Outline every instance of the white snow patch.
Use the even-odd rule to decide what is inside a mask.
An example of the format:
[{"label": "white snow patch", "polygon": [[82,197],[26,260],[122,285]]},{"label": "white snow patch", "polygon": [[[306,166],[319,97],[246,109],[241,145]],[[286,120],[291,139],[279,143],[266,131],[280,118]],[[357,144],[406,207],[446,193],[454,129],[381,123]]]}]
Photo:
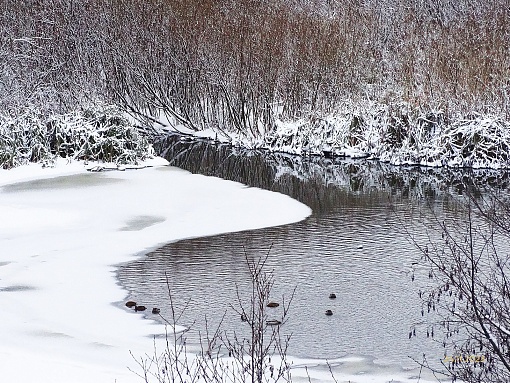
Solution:
[{"label": "white snow patch", "polygon": [[[137,367],[129,352],[137,356],[152,352],[152,335],[165,333],[163,326],[144,319],[142,315],[121,307],[127,293],[116,284],[115,265],[134,259],[133,255],[178,239],[285,224],[301,220],[311,213],[309,208],[286,196],[211,177],[196,175],[171,167],[157,167],[135,170],[88,173],[83,163],[73,162],[69,164],[60,163],[54,168],[44,168],[35,164],[0,171],[0,301],[3,305],[0,320],[0,354],[2,382],[141,382],[140,378],[127,369]],[[136,217],[155,217],[151,225],[143,225],[133,230],[125,230]]]},{"label": "white snow patch", "polygon": [[[285,224],[301,220],[311,213],[310,209],[286,196],[211,177],[193,175],[180,169],[162,166],[138,170],[89,172],[85,169],[99,164],[67,163],[64,159],[54,168],[46,168],[33,164],[0,172],[0,296],[2,311],[0,318],[0,361],[2,381],[13,382],[61,383],[143,382],[129,368],[141,372],[129,352],[138,358],[153,354],[153,335],[164,334],[164,327],[122,306],[127,293],[116,284],[115,265],[134,259],[134,254],[140,254],[161,244],[178,239]],[[376,363],[357,356],[329,360],[337,381],[382,383],[387,381],[416,382],[411,373],[394,368],[380,368]],[[290,358],[293,382],[308,382],[308,373],[314,382],[334,382],[324,360]],[[165,164],[164,160],[156,159],[153,164]],[[100,164],[106,169],[117,165]],[[158,338],[158,350],[164,349]]]}]

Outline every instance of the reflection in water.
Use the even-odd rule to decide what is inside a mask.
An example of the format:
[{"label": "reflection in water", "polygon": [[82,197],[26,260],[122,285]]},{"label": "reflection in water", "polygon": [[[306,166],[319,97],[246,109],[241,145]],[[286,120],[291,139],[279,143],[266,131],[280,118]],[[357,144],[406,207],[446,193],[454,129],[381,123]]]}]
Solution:
[{"label": "reflection in water", "polygon": [[[184,325],[196,324],[189,337],[196,342],[205,328],[205,317],[211,329],[216,327],[226,312],[222,328],[242,332],[245,325],[230,306],[237,305],[236,288],[240,291],[242,299],[248,299],[249,275],[244,260],[245,253],[250,257],[266,254],[272,245],[267,267],[275,272],[274,301],[281,301],[282,295],[289,296],[296,287],[288,323],[281,330],[292,337],[288,354],[301,357],[334,358],[346,355],[364,355],[379,363],[415,367],[409,356],[420,359],[424,351],[438,361],[443,357],[443,349],[418,331],[417,337],[409,339],[408,334],[412,325],[422,322],[418,289],[427,283],[427,270],[418,269],[415,282],[411,282],[410,267],[420,256],[403,232],[401,219],[410,219],[418,206],[419,213],[432,216],[431,210],[419,208],[428,204],[437,214],[462,214],[458,209],[459,193],[466,188],[474,189],[476,177],[484,183],[491,174],[480,173],[476,176],[447,171],[445,182],[437,170],[430,170],[388,168],[374,161],[327,161],[253,152],[236,153],[229,147],[175,140],[164,144],[166,157],[175,165],[191,171],[216,176],[287,194],[311,206],[314,214],[302,222],[285,226],[185,240],[169,244],[148,254],[141,260],[123,265],[119,270],[119,280],[130,292],[129,298],[146,305],[160,307],[162,316],[170,316],[166,277],[176,306],[182,308],[189,304],[180,321]],[[408,227],[419,238],[424,235],[418,227]],[[506,174],[499,174],[494,182],[507,182]],[[333,310],[333,316],[325,316],[325,309]],[[329,293],[336,293],[337,299],[329,300]]]},{"label": "reflection in water", "polygon": [[[184,141],[172,135],[155,147],[169,160],[171,165],[196,173],[219,177],[253,186],[286,194],[310,206],[316,216],[329,211],[336,206],[343,206],[344,201],[339,200],[348,192],[351,199],[356,195],[360,196],[358,203],[363,204],[373,198],[379,198],[383,195],[397,199],[436,203],[451,203],[453,196],[460,196],[467,190],[476,195],[482,187],[491,186],[501,189],[509,187],[509,172],[486,169],[468,169],[464,171],[456,169],[442,168],[394,167],[374,160],[341,158],[327,159],[320,157],[301,157],[284,154],[233,148],[227,145],[214,145],[207,141]],[[340,188],[344,193],[338,194]]]}]

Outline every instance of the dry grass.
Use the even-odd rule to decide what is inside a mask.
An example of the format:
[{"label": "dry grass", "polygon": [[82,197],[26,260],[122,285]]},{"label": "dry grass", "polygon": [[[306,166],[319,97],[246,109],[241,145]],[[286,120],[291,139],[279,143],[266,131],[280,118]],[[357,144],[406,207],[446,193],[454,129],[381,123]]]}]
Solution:
[{"label": "dry grass", "polygon": [[441,107],[449,113],[487,112],[508,115],[510,64],[510,12],[504,0],[474,4],[466,0],[452,1],[362,1],[354,0],[302,2],[298,1],[239,0],[213,1],[159,0],[91,1],[75,2],[55,0],[50,8],[39,2],[6,0],[1,3],[1,24],[0,56],[10,61],[0,78],[0,108],[5,109],[30,105],[48,109],[66,109],[96,97],[112,99],[137,111],[164,112],[176,122],[197,129],[209,126],[233,128],[256,135],[261,126],[266,128],[273,124],[276,115],[291,118],[334,111],[344,100],[361,103],[368,99],[388,104],[404,101],[425,110]]}]

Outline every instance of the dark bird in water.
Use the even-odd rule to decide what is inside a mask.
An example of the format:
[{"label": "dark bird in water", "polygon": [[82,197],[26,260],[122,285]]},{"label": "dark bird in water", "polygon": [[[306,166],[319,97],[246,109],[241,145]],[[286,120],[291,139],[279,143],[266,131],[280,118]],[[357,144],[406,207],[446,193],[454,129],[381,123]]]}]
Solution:
[{"label": "dark bird in water", "polygon": [[331,299],[336,299],[336,294],[332,293],[329,295],[330,300]]},{"label": "dark bird in water", "polygon": [[267,307],[274,308],[279,306],[279,303],[273,302],[269,302],[267,305]]},{"label": "dark bird in water", "polygon": [[146,309],[146,307],[142,305],[137,306],[139,305],[135,306],[135,310],[136,312],[141,311],[145,311]]},{"label": "dark bird in water", "polygon": [[248,319],[245,313],[244,313],[242,314],[241,315],[241,321],[246,322],[248,321]]},{"label": "dark bird in water", "polygon": [[131,308],[136,306],[136,302],[132,301],[128,301],[124,304],[129,308]]},{"label": "dark bird in water", "polygon": [[152,314],[158,314],[160,313],[160,309],[155,307],[152,309]]},{"label": "dark bird in water", "polygon": [[328,317],[329,316],[333,315],[333,312],[332,311],[328,309],[328,311],[327,309],[325,313]]}]

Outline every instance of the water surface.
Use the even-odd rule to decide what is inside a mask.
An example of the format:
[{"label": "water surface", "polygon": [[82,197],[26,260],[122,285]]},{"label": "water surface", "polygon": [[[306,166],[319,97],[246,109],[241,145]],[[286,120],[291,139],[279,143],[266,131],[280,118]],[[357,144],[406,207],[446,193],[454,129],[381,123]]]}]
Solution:
[{"label": "water surface", "polygon": [[[169,244],[145,255],[142,259],[120,266],[119,279],[130,293],[128,298],[149,306],[159,307],[163,316],[170,317],[169,288],[177,311],[187,307],[178,320],[182,324],[193,327],[188,339],[197,342],[207,329],[214,331],[221,321],[221,328],[227,332],[248,333],[235,308],[239,309],[238,294],[244,303],[249,299],[250,281],[246,259],[269,254],[266,269],[274,272],[273,300],[281,302],[294,294],[288,321],[280,330],[291,337],[288,354],[305,358],[336,358],[348,355],[363,355],[377,364],[394,365],[404,368],[417,367],[410,357],[420,360],[424,352],[435,361],[442,359],[444,351],[440,344],[424,336],[429,322],[421,314],[421,302],[418,297],[419,288],[427,285],[428,268],[415,265],[421,255],[409,240],[408,230],[419,240],[425,240],[426,229],[420,222],[431,222],[437,216],[461,217],[462,192],[478,183],[506,185],[507,174],[491,172],[470,173],[448,170],[387,167],[375,161],[331,160],[291,157],[285,155],[243,151],[202,142],[194,143],[172,140],[161,145],[172,164],[196,173],[212,175],[287,194],[312,207],[314,214],[302,222],[284,226],[185,240]],[[409,338],[409,334],[416,325],[416,336]],[[273,309],[275,318],[281,313],[281,308]],[[325,309],[333,310],[333,316],[325,316]],[[415,280],[411,280],[411,268],[415,268]],[[330,293],[336,293],[337,299],[329,299]]]}]

